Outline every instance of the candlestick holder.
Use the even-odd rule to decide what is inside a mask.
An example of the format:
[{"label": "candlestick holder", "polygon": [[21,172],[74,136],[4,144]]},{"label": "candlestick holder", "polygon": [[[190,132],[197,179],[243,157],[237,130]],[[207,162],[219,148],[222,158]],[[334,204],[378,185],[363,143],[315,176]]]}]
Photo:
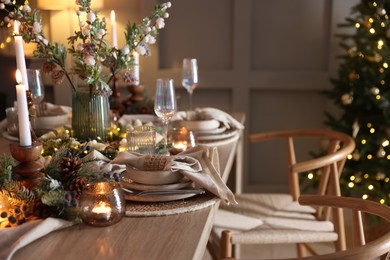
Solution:
[{"label": "candlestick holder", "polygon": [[131,95],[130,94],[129,101],[132,103],[134,103],[142,101],[144,98],[144,86],[142,85],[137,85],[131,84],[133,85],[128,85],[127,88]]},{"label": "candlestick holder", "polygon": [[108,226],[116,223],[120,221],[123,217],[125,213],[125,202],[123,193],[119,183],[115,182],[100,182],[98,183],[90,184],[85,187],[82,192],[80,199],[80,207],[82,214],[82,219],[84,223],[95,226]]},{"label": "candlestick holder", "polygon": [[31,146],[21,146],[16,143],[10,143],[10,152],[13,158],[19,162],[14,168],[14,174],[24,177],[32,177],[43,169],[43,164],[37,161],[40,158],[42,150],[42,145],[39,141],[34,141]]}]

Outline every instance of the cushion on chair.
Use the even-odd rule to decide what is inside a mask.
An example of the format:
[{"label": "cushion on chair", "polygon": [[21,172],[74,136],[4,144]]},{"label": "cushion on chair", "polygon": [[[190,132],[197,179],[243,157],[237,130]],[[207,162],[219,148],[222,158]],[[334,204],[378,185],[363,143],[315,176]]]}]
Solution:
[{"label": "cushion on chair", "polygon": [[247,216],[241,214],[237,214],[226,210],[220,209],[216,212],[216,213],[214,221],[214,227],[224,229],[239,230],[243,231],[252,229],[263,224],[264,223],[260,219]]},{"label": "cushion on chair", "polygon": [[333,232],[333,223],[329,221],[319,221],[314,218],[315,209],[308,206],[302,206],[297,202],[292,200],[291,195],[287,194],[237,194],[236,199],[239,205],[221,205],[222,209],[261,220],[264,224],[242,232],[234,232],[235,235],[233,236],[235,243],[295,243],[311,241],[314,242],[333,241],[337,240],[337,233]]}]

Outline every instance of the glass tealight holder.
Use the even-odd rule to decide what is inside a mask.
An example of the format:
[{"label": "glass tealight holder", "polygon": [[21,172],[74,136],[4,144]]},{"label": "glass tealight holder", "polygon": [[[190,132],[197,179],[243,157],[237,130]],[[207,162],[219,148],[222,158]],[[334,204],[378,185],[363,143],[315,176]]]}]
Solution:
[{"label": "glass tealight holder", "polygon": [[136,126],[128,128],[127,131],[127,135],[126,135],[128,146],[128,150],[131,151],[138,152],[144,154],[154,154],[156,149],[156,129],[154,126],[146,125],[139,125],[141,126]]},{"label": "glass tealight holder", "polygon": [[192,131],[184,127],[180,127],[182,128],[176,128],[172,129],[170,137],[170,141],[172,145],[170,149],[170,153],[174,155],[184,151],[192,147],[195,147],[196,144],[196,140],[195,135]]},{"label": "glass tealight holder", "polygon": [[87,185],[83,190],[80,199],[80,207],[82,214],[82,219],[84,223],[95,226],[107,226],[112,225],[120,221],[123,217],[125,213],[125,202],[124,195],[119,183],[115,182],[98,182],[100,183],[91,184]]}]

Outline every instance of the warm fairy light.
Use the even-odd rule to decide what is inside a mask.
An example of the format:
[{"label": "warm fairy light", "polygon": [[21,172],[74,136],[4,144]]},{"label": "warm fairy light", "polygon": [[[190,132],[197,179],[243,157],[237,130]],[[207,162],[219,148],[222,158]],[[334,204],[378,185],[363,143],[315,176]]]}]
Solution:
[{"label": "warm fairy light", "polygon": [[353,188],[354,187],[354,183],[353,182],[349,182],[348,185],[349,188]]},{"label": "warm fairy light", "polygon": [[356,28],[360,28],[360,23],[356,23],[355,26]]},{"label": "warm fairy light", "polygon": [[6,39],[6,43],[10,43],[11,41],[11,37],[7,37]]},{"label": "warm fairy light", "polygon": [[313,173],[310,173],[307,175],[308,179],[311,179],[309,180],[313,179],[314,176]]},{"label": "warm fairy light", "polygon": [[368,179],[369,175],[370,174],[365,173],[363,177],[366,179]]},{"label": "warm fairy light", "polygon": [[375,32],[375,29],[373,28],[372,28],[368,31],[372,34],[376,33]]},{"label": "warm fairy light", "polygon": [[364,139],[362,141],[361,139],[361,144],[364,144],[362,145],[366,144],[367,141]]},{"label": "warm fairy light", "polygon": [[369,190],[373,190],[374,188],[374,186],[373,185],[369,185],[368,188]]},{"label": "warm fairy light", "polygon": [[369,18],[369,22],[372,23],[374,22],[373,18]]},{"label": "warm fairy light", "polygon": [[[379,72],[382,73],[384,73],[384,69],[381,67],[380,69],[379,67]],[[383,84],[382,83],[382,85],[383,85]]]},{"label": "warm fairy light", "polygon": [[350,180],[353,181],[355,180],[355,176],[350,176]]},{"label": "warm fairy light", "polygon": [[369,197],[367,196],[369,195],[365,194],[361,197],[365,200]]},{"label": "warm fairy light", "polygon": [[389,140],[386,140],[382,142],[382,146],[385,147],[387,147],[389,144],[390,143]]},{"label": "warm fairy light", "polygon": [[375,129],[374,128],[370,128],[370,130],[369,130],[371,134],[375,133]]},{"label": "warm fairy light", "polygon": [[384,44],[383,40],[379,40],[378,42],[378,46],[383,46]]},{"label": "warm fairy light", "polygon": [[386,182],[386,183],[390,181],[390,178],[388,177],[386,177],[384,181]]},{"label": "warm fairy light", "polygon": [[377,95],[375,96],[376,100],[380,100],[381,98],[381,96],[379,95]]},{"label": "warm fairy light", "polygon": [[384,62],[383,65],[384,68],[388,68],[388,63]]},{"label": "warm fairy light", "polygon": [[382,204],[386,203],[385,202],[385,200],[384,199],[380,199],[379,203]]},{"label": "warm fairy light", "polygon": [[348,160],[351,160],[353,158],[352,154],[348,154],[347,157]]},{"label": "warm fairy light", "polygon": [[381,22],[381,27],[385,27],[385,23],[383,22]]},{"label": "warm fairy light", "polygon": [[390,156],[389,154],[386,158],[389,160],[390,160]]},{"label": "warm fairy light", "polygon": [[372,126],[372,124],[371,123],[367,123],[367,128],[371,128]]},{"label": "warm fairy light", "polygon": [[371,160],[373,156],[370,154],[368,154],[367,157],[368,160]]},{"label": "warm fairy light", "polygon": [[380,83],[381,85],[385,85],[385,81],[383,80],[381,80]]},{"label": "warm fairy light", "polygon": [[387,14],[385,15],[385,19],[388,19],[389,18]]}]

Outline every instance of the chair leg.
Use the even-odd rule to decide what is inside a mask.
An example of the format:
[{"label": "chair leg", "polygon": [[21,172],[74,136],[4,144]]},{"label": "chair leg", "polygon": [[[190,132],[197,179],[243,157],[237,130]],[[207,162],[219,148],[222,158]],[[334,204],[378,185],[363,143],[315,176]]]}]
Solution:
[{"label": "chair leg", "polygon": [[297,245],[296,243],[297,249],[298,258],[299,257],[305,257],[307,254],[306,248],[304,244],[300,243],[298,243]]},{"label": "chair leg", "polygon": [[222,232],[221,240],[221,244],[220,259],[232,258],[232,235],[231,231],[227,230],[226,230]]}]

